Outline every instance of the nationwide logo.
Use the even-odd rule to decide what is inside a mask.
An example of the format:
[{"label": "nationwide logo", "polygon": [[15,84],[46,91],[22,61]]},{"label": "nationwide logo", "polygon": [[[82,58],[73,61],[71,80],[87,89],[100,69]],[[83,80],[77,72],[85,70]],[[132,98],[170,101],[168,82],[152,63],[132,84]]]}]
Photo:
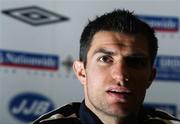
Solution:
[{"label": "nationwide logo", "polygon": [[59,64],[59,57],[55,55],[44,54],[30,53],[21,52],[13,51],[9,51],[0,49],[0,66],[4,66],[19,67],[26,68],[37,69],[50,70],[54,70],[54,71],[58,70]]},{"label": "nationwide logo", "polygon": [[165,80],[180,81],[180,56],[167,56],[163,55],[165,56],[159,56],[156,58],[155,65],[157,69],[157,73],[156,80]]},{"label": "nationwide logo", "polygon": [[69,18],[65,16],[52,12],[37,6],[27,6],[29,7],[16,8],[4,10],[1,12],[3,13],[18,20],[22,21],[33,26],[38,26],[48,24],[54,23],[61,22],[69,20]]},{"label": "nationwide logo", "polygon": [[9,104],[9,110],[12,116],[16,118],[21,121],[27,122],[31,122],[38,118],[40,116],[54,109],[55,107],[53,102],[45,96],[43,96],[43,95],[31,92],[27,92],[27,93],[18,94],[17,96],[13,97]]},{"label": "nationwide logo", "polygon": [[177,116],[177,112],[178,108],[177,110],[177,105],[173,104],[165,104],[161,103],[163,104],[157,103],[144,103],[144,107],[149,108],[155,108],[163,110],[169,113],[174,116]]},{"label": "nationwide logo", "polygon": [[141,20],[147,23],[153,28],[157,31],[170,32],[178,32],[179,30],[179,21],[178,17],[174,17],[162,16],[151,16],[141,15],[137,15]]}]

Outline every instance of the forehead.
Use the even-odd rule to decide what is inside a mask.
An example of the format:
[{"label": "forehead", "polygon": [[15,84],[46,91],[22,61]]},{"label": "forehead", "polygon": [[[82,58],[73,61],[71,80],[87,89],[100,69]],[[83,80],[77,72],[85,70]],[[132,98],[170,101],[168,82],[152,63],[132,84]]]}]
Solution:
[{"label": "forehead", "polygon": [[113,50],[126,50],[128,52],[140,52],[148,55],[148,42],[143,36],[139,34],[135,35],[130,35],[122,33],[117,32],[105,31],[100,31],[95,34],[92,40],[91,47],[90,46],[90,51],[96,50],[101,48],[105,48]]}]

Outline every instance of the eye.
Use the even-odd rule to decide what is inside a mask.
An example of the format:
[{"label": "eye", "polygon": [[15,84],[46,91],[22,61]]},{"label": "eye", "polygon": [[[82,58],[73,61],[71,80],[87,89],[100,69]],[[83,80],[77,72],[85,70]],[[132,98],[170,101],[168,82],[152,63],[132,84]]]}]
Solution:
[{"label": "eye", "polygon": [[112,63],[113,62],[113,58],[110,56],[105,55],[105,56],[100,57],[99,60],[100,62],[107,63]]},{"label": "eye", "polygon": [[147,59],[143,57],[128,57],[126,58],[126,62],[128,66],[128,67],[135,68],[142,68],[147,67],[148,63]]}]

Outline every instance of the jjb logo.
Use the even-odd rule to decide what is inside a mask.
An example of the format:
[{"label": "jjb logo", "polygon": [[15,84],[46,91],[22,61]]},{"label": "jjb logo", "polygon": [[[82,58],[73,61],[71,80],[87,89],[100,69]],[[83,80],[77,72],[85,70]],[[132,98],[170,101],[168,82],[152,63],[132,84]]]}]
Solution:
[{"label": "jjb logo", "polygon": [[23,93],[25,94],[20,94],[14,97],[10,102],[9,106],[9,110],[12,115],[19,120],[26,122],[31,122],[37,118],[41,115],[45,113],[54,109],[54,105],[52,101],[46,97],[39,94],[33,93]]}]

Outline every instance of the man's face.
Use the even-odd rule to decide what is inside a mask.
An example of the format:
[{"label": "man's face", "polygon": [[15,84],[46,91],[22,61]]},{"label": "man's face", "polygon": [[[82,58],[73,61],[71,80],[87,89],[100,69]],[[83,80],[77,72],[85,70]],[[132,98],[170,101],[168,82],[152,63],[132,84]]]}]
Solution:
[{"label": "man's face", "polygon": [[85,103],[91,110],[97,114],[101,113],[112,116],[121,117],[136,113],[143,101],[145,96],[146,90],[150,85],[154,77],[155,73],[155,69],[153,69],[150,63],[150,57],[148,51],[148,46],[145,38],[140,35],[128,35],[121,33],[105,31],[100,31],[95,34],[92,40],[90,48],[87,55],[87,64],[85,68],[81,69],[82,74],[82,78],[79,78],[84,87],[85,97]]}]

